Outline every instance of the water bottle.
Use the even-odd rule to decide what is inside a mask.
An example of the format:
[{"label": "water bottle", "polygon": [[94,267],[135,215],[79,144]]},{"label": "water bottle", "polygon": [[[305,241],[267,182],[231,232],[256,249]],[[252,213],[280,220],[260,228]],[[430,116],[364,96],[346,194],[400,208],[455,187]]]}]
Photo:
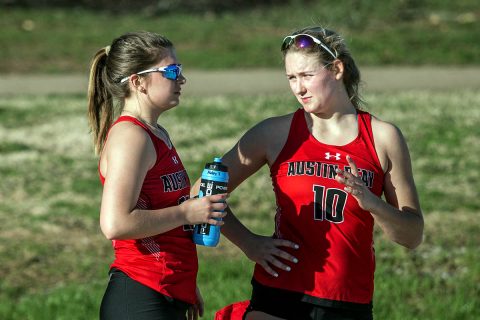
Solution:
[{"label": "water bottle", "polygon": [[[221,158],[215,157],[213,162],[206,164],[201,176],[201,181],[199,193],[199,198],[216,194],[220,194],[227,193],[228,175],[227,166],[221,163]],[[214,247],[218,244],[220,237],[220,226],[211,225],[207,223],[195,225],[193,236],[194,243],[205,246]]]}]

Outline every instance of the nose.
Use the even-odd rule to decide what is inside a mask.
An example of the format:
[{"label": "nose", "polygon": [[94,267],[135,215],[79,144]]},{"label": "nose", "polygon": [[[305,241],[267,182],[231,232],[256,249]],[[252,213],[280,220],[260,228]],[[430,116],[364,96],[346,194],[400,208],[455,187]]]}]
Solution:
[{"label": "nose", "polygon": [[304,94],[306,90],[301,79],[297,79],[296,81],[292,83],[292,90],[295,94],[300,95]]},{"label": "nose", "polygon": [[177,79],[177,83],[178,82],[183,85],[184,84],[187,82],[187,79],[183,74],[182,72]]}]

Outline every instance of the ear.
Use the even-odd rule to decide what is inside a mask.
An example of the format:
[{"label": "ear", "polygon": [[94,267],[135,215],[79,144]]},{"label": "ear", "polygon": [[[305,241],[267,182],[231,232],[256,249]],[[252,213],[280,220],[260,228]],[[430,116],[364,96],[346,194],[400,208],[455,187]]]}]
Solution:
[{"label": "ear", "polygon": [[147,92],[146,91],[145,87],[144,89],[142,78],[135,74],[133,74],[130,78],[129,80],[131,85],[135,91],[139,91],[143,93]]},{"label": "ear", "polygon": [[340,80],[343,78],[344,70],[344,65],[342,61],[338,59],[335,59],[332,63],[333,66],[332,69],[334,73],[336,80]]}]

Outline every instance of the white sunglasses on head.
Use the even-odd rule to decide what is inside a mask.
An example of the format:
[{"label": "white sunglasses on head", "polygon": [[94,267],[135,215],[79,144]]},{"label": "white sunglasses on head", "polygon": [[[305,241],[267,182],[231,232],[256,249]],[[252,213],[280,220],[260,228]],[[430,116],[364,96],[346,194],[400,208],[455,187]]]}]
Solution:
[{"label": "white sunglasses on head", "polygon": [[310,47],[314,45],[314,43],[317,44],[327,52],[335,59],[338,57],[321,41],[315,37],[311,35],[307,34],[297,34],[295,35],[291,35],[284,38],[282,44],[281,50],[283,51],[287,49],[293,44],[298,48],[306,48]]}]

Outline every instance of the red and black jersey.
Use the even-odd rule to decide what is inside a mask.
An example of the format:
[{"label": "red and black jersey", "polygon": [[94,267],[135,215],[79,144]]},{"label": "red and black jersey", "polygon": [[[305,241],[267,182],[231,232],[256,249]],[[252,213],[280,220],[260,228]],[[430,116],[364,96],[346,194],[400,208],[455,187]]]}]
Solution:
[{"label": "red and black jersey", "polygon": [[371,115],[358,110],[358,136],[348,144],[341,146],[329,145],[320,142],[312,136],[308,129],[303,109],[299,109],[294,114],[286,143],[270,170],[277,203],[277,212],[275,218],[275,237],[293,241],[301,247],[297,250],[287,250],[300,260],[289,272],[281,272],[278,278],[272,277],[259,265],[255,266],[254,279],[263,285],[303,293],[305,301],[328,305],[339,302],[367,304],[372,302],[375,264],[373,238],[374,219],[370,213],[361,209],[354,197],[343,190],[344,186],[335,180],[336,168],[351,171],[346,158],[347,154],[354,160],[358,168],[359,176],[374,194],[381,196],[383,189],[384,174],[375,149],[371,126]]},{"label": "red and black jersey", "polygon": [[[167,296],[193,304],[196,300],[196,279],[198,267],[198,263],[196,247],[192,240],[192,230],[190,226],[181,226],[167,232],[142,239],[122,240],[113,240],[112,242],[115,253],[115,259],[111,266],[122,271],[135,280]],[[190,190],[190,182],[186,171],[174,147],[169,148],[162,140],[157,137],[142,123],[133,117],[121,116],[114,124],[124,121],[131,122],[143,128],[150,136],[155,148],[157,157],[156,163],[147,173],[143,183],[136,207],[140,209],[151,210],[159,209],[178,205],[189,198]],[[100,174],[102,185],[105,178]]]}]

